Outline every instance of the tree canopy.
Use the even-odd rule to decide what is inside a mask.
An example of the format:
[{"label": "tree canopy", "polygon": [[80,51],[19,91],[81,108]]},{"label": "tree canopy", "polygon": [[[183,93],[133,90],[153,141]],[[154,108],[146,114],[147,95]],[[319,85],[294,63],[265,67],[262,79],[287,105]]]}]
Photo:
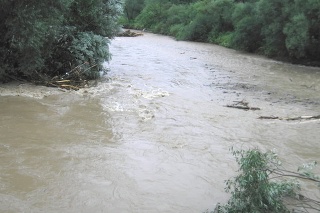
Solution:
[{"label": "tree canopy", "polygon": [[183,0],[139,0],[127,0],[125,6],[129,11],[135,1],[134,7],[139,9],[135,11],[135,16],[125,16],[122,20],[124,26],[141,29],[146,29],[156,33],[160,33],[173,36],[178,39],[183,40],[209,42],[240,50],[262,54],[271,57],[291,60],[293,62],[310,62],[316,65],[320,65],[320,0]]},{"label": "tree canopy", "polygon": [[121,2],[116,0],[57,0],[53,1],[49,0],[38,1],[30,0],[0,0],[0,81],[7,81],[13,79],[41,80],[65,74],[76,67],[81,67],[87,79],[96,77],[103,61],[108,59],[110,56],[108,49],[108,41],[107,37],[112,38],[118,30],[117,21],[118,17],[121,13]]}]

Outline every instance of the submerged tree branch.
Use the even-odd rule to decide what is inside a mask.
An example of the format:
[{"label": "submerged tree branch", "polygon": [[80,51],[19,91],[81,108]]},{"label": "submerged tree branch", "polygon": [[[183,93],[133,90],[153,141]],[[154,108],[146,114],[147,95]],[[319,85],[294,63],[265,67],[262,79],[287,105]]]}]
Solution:
[{"label": "submerged tree branch", "polygon": [[299,120],[315,120],[320,119],[320,115],[317,115],[313,116],[304,116],[290,117],[284,118],[286,117],[272,116],[261,116],[257,118],[259,119],[280,120],[292,121]]},{"label": "submerged tree branch", "polygon": [[248,102],[247,102],[243,100],[241,101],[235,101],[235,103],[233,104],[229,104],[224,107],[226,107],[239,109],[246,110],[260,110],[260,108],[256,107],[250,107]]}]

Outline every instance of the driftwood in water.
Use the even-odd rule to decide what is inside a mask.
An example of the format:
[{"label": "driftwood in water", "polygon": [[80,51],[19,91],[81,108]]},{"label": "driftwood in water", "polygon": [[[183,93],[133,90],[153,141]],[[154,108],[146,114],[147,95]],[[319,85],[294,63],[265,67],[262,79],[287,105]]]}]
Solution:
[{"label": "driftwood in water", "polygon": [[246,110],[260,110],[260,108],[256,107],[250,107],[248,102],[246,102],[243,100],[241,101],[237,101],[233,104],[224,106],[226,107],[239,109]]},{"label": "driftwood in water", "polygon": [[315,115],[317,116],[302,116],[294,117],[290,117],[284,118],[286,117],[272,116],[261,116],[257,119],[267,119],[272,120],[270,119],[277,120],[284,120],[288,121],[303,120],[315,120],[320,119],[320,115]]},{"label": "driftwood in water", "polygon": [[60,76],[56,76],[52,78],[48,76],[42,74],[42,75],[38,74],[38,80],[34,83],[41,85],[43,85],[51,87],[57,87],[62,89],[73,90],[78,90],[89,86],[89,84],[87,80],[85,80],[87,77],[85,73],[90,69],[94,67],[95,65],[86,69],[81,66],[85,64],[83,64],[74,68],[65,74]]},{"label": "driftwood in water", "polygon": [[117,34],[119,35],[116,36],[123,37],[135,37],[144,35],[141,33],[133,32],[129,30],[124,31]]},{"label": "driftwood in water", "polygon": [[78,90],[87,86],[87,81],[85,80],[80,81],[68,80],[59,80],[57,81],[49,81],[47,82],[47,86],[56,87],[63,89],[72,90]]}]

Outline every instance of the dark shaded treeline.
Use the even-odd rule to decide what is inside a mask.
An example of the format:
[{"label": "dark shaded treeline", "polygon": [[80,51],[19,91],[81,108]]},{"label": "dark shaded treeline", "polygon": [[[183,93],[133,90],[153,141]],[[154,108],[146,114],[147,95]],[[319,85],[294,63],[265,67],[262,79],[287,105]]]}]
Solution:
[{"label": "dark shaded treeline", "polygon": [[207,42],[213,43],[236,49],[265,55],[271,57],[298,63],[314,65],[320,65],[320,0],[127,0],[124,9],[124,15],[120,22],[126,27],[149,30],[153,32],[173,36],[179,40],[185,40]]},{"label": "dark shaded treeline", "polygon": [[113,37],[118,31],[117,20],[122,11],[122,5],[120,1],[116,0],[44,0],[40,1],[32,0],[0,0],[0,81],[8,81],[14,79],[37,80],[46,80],[56,76],[60,76],[65,74],[76,68],[83,73],[85,78],[94,78],[98,76],[98,72],[101,68],[103,62],[110,57],[108,50],[108,39],[105,37]]}]

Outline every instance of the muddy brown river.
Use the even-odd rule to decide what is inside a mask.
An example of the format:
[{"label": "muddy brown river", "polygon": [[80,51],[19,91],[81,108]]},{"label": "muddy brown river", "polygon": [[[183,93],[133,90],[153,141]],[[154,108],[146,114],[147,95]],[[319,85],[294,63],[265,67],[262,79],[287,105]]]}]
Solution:
[{"label": "muddy brown river", "polygon": [[[320,114],[320,69],[287,64],[209,44],[176,41],[168,37],[145,33],[144,36],[133,38],[116,38],[111,42],[112,61],[105,67],[110,71],[95,87],[74,91],[66,91],[24,84],[0,84],[0,212],[50,212],[90,212],[167,213],[180,212],[189,213],[213,210],[216,204],[226,202],[229,196],[224,190],[224,181],[236,174],[237,166],[229,148],[259,148],[265,151],[271,149],[278,153],[286,168],[295,170],[299,165],[312,160],[320,161],[320,120],[260,120],[258,116],[276,116],[283,117],[312,116]],[[258,107],[262,110],[250,111],[225,107],[238,101],[245,101],[252,107]],[[320,201],[320,191],[306,184],[307,194]]]}]

